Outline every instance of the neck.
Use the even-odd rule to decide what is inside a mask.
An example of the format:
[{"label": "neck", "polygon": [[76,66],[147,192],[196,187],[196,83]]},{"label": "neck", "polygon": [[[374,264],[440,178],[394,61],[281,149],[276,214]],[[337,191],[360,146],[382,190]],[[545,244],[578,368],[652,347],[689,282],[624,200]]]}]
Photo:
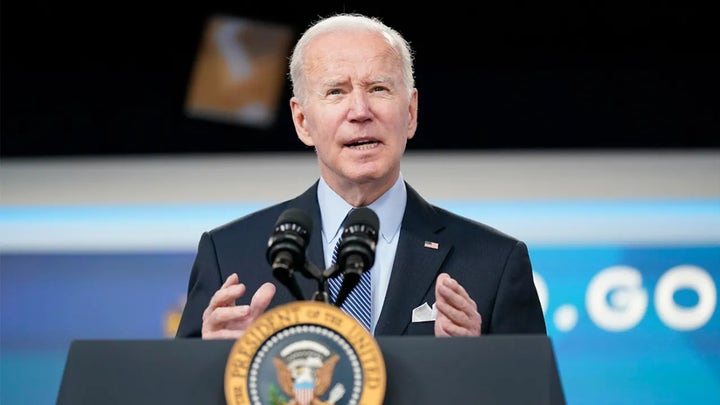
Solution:
[{"label": "neck", "polygon": [[394,185],[400,174],[396,174],[390,178],[375,180],[361,183],[350,181],[333,181],[330,179],[325,179],[329,186],[334,191],[349,204],[354,207],[368,206],[378,199]]}]

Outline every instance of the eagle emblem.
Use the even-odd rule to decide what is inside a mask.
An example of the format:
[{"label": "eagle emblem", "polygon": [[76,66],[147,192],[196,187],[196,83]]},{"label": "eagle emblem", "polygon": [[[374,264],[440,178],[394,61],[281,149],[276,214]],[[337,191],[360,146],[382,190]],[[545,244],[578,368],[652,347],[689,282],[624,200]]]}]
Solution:
[{"label": "eagle emblem", "polygon": [[[287,401],[278,401],[282,405],[333,405],[345,395],[345,387],[339,383],[329,390],[332,380],[334,371],[340,357],[337,353],[331,354],[329,350],[316,342],[304,340],[291,344],[282,351],[280,356],[272,359],[275,366],[277,378],[280,388],[285,395],[291,399]],[[320,400],[330,390],[326,400]]]}]

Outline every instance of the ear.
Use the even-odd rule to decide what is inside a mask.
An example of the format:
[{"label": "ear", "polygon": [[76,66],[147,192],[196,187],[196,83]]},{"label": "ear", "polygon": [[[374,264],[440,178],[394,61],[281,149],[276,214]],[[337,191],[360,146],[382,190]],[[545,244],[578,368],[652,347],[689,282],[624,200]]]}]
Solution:
[{"label": "ear", "polygon": [[412,139],[414,136],[417,128],[418,106],[418,92],[417,88],[414,88],[411,95],[408,111],[409,117],[408,126],[408,130],[407,139]]},{"label": "ear", "polygon": [[290,99],[291,113],[296,132],[298,137],[305,145],[311,147],[315,145],[310,134],[306,127],[307,122],[305,114],[302,106],[295,96]]}]

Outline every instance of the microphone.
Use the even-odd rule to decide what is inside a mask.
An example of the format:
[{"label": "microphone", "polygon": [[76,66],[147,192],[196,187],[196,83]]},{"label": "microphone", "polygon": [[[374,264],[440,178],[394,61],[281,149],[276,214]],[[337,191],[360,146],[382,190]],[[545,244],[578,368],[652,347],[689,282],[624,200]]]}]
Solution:
[{"label": "microphone", "polygon": [[273,276],[280,282],[287,287],[293,296],[299,300],[305,300],[303,294],[298,285],[294,275],[296,270],[302,270],[305,266],[305,252],[312,229],[312,220],[305,212],[297,208],[289,208],[281,214],[276,222],[273,233],[269,239],[266,257],[272,268]]},{"label": "microphone", "polygon": [[336,277],[341,271],[344,275],[342,284],[335,302],[336,307],[340,307],[352,290],[358,283],[363,272],[370,270],[374,263],[376,246],[378,238],[379,220],[376,214],[371,208],[361,207],[350,212],[346,221],[346,225],[343,231],[338,249],[336,264],[338,271],[331,277]]}]

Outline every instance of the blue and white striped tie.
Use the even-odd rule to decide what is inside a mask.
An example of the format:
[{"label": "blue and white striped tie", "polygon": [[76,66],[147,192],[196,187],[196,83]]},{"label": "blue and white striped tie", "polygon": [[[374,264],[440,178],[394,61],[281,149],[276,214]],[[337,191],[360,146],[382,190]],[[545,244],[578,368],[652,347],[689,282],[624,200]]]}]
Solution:
[{"label": "blue and white striped tie", "polygon": [[[360,280],[342,304],[341,309],[355,318],[369,331],[371,330],[372,314],[372,308],[371,273],[368,268],[361,276]],[[343,274],[328,280],[328,289],[330,293],[331,302],[335,302],[343,280]],[[335,246],[332,258],[333,265],[337,259],[338,249],[342,240],[342,235]]]}]

